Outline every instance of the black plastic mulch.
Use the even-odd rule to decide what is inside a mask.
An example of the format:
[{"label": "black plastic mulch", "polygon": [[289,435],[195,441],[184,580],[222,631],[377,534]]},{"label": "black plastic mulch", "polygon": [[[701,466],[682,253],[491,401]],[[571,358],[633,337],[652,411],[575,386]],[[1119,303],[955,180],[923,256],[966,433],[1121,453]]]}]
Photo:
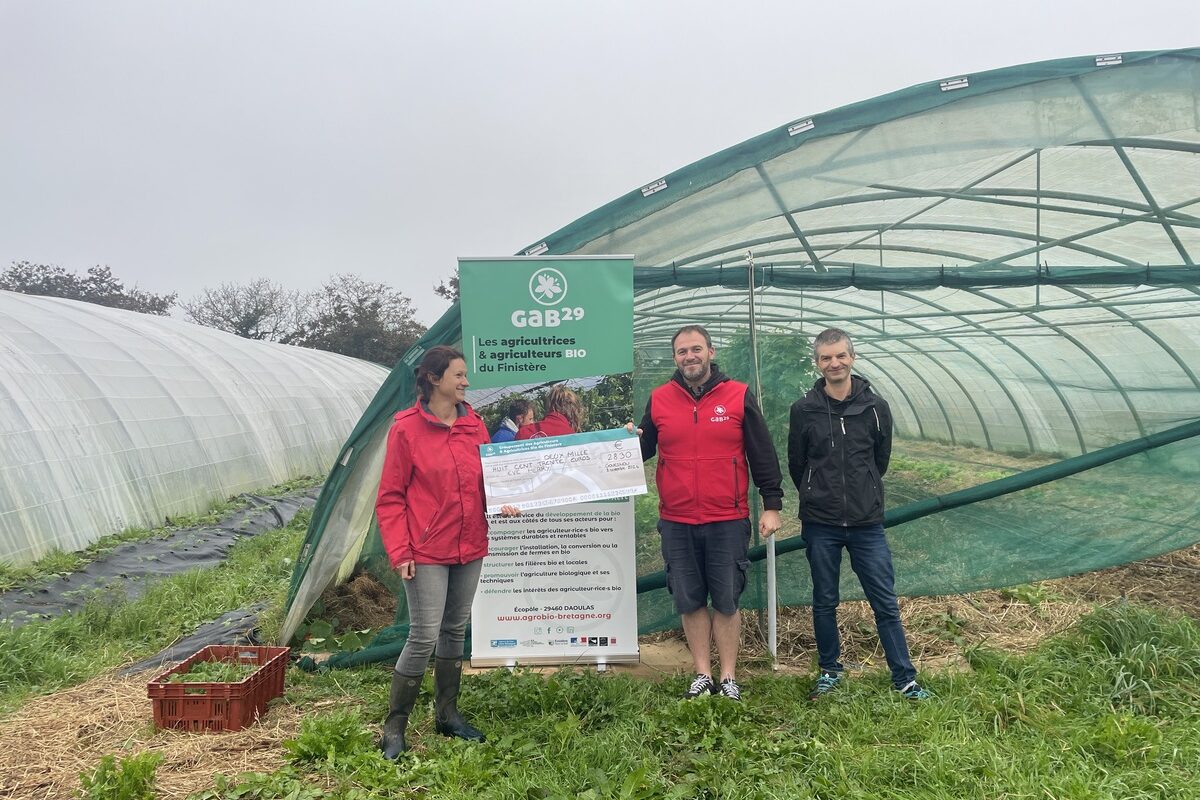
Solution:
[{"label": "black plastic mulch", "polygon": [[[46,579],[33,585],[0,593],[0,622],[18,627],[32,620],[48,619],[79,610],[100,591],[118,591],[130,600],[139,597],[150,584],[167,576],[197,569],[210,568],[222,562],[235,542],[288,524],[300,509],[313,507],[320,486],[280,497],[240,496],[252,506],[234,513],[217,525],[177,530],[163,536],[119,545],[76,572]],[[246,643],[238,640],[220,643]]]}]

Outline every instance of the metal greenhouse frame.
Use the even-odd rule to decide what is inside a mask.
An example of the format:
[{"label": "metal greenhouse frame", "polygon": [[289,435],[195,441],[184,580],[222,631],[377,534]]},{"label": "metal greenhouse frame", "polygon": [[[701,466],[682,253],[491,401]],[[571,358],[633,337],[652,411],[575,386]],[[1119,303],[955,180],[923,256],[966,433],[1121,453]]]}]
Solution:
[{"label": "metal greenhouse frame", "polygon": [[[969,461],[989,452],[1029,463],[983,484],[889,507],[902,592],[962,591],[1084,571],[1151,555],[1200,541],[1200,509],[1186,488],[1200,473],[1200,269],[1193,260],[1200,251],[1200,48],[1069,58],[937,80],[821,114],[808,115],[648,183],[528,246],[521,255],[635,253],[635,348],[646,379],[664,377],[671,333],[685,323],[705,323],[719,347],[748,333],[755,354],[774,340],[804,341],[833,324],[853,334],[861,371],[892,405],[899,437]],[[362,566],[387,577],[372,537],[371,514],[384,431],[393,413],[411,402],[411,366],[427,347],[460,337],[456,304],[394,371],[346,444],[322,495],[293,580],[285,634],[294,630],[322,589]],[[641,578],[644,631],[672,624],[658,575],[649,569]],[[805,569],[781,557],[783,602],[804,602]],[[761,397],[778,395],[779,367],[759,372],[756,354],[741,370],[761,382]],[[1153,503],[1104,506],[1123,490],[1143,486],[1160,493]],[[378,658],[402,636],[402,625],[367,651],[341,662]],[[781,556],[799,543],[784,539]],[[752,604],[775,606],[758,595]]]}]

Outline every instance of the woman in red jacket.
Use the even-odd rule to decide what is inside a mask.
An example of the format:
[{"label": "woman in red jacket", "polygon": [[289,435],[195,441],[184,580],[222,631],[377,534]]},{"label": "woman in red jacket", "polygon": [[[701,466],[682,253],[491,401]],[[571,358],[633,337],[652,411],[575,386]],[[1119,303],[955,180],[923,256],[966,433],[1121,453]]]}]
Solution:
[{"label": "woman in red jacket", "polygon": [[516,440],[573,434],[579,432],[583,422],[584,412],[582,404],[577,394],[565,386],[558,385],[551,388],[543,400],[546,415],[542,420],[521,426],[516,435]]},{"label": "woman in red jacket", "polygon": [[[392,564],[404,580],[410,623],[409,635],[393,672],[389,709],[380,746],[387,758],[394,758],[406,749],[405,729],[429,661],[435,650],[435,729],[441,734],[481,742],[485,736],[463,718],[457,707],[466,627],[487,546],[487,526],[479,445],[491,441],[483,420],[464,400],[468,385],[464,355],[452,347],[436,346],[427,352],[416,371],[418,399],[414,406],[398,413],[390,430],[375,512],[383,543]],[[505,516],[519,515],[518,509],[506,505]]]}]

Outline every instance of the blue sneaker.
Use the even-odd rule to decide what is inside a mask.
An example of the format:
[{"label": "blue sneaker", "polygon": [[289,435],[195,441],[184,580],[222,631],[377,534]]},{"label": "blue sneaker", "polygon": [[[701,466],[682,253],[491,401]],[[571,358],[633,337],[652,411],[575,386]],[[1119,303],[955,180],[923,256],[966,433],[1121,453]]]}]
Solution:
[{"label": "blue sneaker", "polygon": [[903,697],[910,700],[919,701],[931,698],[932,694],[927,690],[920,686],[916,680],[910,682],[898,690]]},{"label": "blue sneaker", "polygon": [[840,675],[836,673],[826,672],[822,672],[813,688],[808,695],[808,699],[814,701],[834,690],[840,681]]}]

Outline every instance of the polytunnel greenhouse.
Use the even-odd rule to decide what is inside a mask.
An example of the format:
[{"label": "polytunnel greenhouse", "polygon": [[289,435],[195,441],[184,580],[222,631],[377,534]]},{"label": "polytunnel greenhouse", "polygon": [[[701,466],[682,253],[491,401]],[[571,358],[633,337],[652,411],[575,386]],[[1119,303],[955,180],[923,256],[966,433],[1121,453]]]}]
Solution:
[{"label": "polytunnel greenhouse", "polygon": [[[887,522],[902,595],[956,593],[1090,571],[1200,542],[1200,291],[1200,49],[1077,57],[945,78],[823,113],[806,113],[773,130],[657,179],[533,243],[521,255],[635,255],[635,409],[639,415],[650,389],[671,375],[670,336],[681,324],[702,323],[712,332],[721,368],[755,387],[778,445],[786,440],[787,409],[813,382],[809,347],[814,334],[832,325],[849,331],[857,349],[856,368],[892,406],[898,436],[887,481]],[[383,386],[346,444],[321,497],[292,584],[287,631],[294,629],[323,588],[362,567],[396,588],[371,520],[385,433],[393,413],[412,402],[411,368],[401,365]],[[799,542],[794,488],[785,479],[785,516],[794,520],[778,537],[779,602],[805,605],[812,594]],[[639,623],[642,632],[677,626],[652,547],[639,549]],[[397,651],[407,613],[401,603],[396,626],[363,653],[338,656],[332,664],[383,658]],[[461,322],[455,305],[405,360],[435,344],[459,342]],[[762,564],[742,604],[763,607]],[[653,514],[639,514],[637,537],[656,537]],[[842,597],[862,597],[848,569]]]},{"label": "polytunnel greenhouse", "polygon": [[383,367],[336,354],[246,339],[181,321],[72,301],[0,292],[0,504],[0,560],[22,565],[56,548],[71,552],[127,527],[154,527],[168,516],[204,512],[215,501],[308,475],[322,475],[388,373]]}]

